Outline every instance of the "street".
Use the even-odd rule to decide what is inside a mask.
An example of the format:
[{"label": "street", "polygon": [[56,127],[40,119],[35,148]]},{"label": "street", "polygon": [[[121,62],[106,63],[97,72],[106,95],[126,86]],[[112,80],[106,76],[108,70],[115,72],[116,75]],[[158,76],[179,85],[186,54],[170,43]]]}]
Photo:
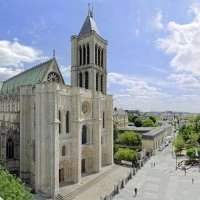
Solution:
[{"label": "street", "polygon": [[[184,172],[180,170],[175,171],[175,158],[172,158],[171,145],[165,149],[161,152],[159,152],[148,161],[145,165],[136,175],[126,186],[123,190],[121,190],[119,195],[118,195],[113,199],[118,200],[200,200],[200,195],[199,191],[200,185],[200,174],[198,168],[193,168],[187,171],[187,175],[185,176]],[[134,197],[134,187],[138,188],[138,193],[137,197]],[[194,183],[192,185],[192,178],[194,179]],[[155,167],[152,165],[155,161]]]}]

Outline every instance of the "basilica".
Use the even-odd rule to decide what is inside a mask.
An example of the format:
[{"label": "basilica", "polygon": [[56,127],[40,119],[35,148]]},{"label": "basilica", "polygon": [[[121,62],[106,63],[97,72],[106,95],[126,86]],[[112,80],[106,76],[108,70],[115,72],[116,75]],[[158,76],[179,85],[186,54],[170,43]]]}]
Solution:
[{"label": "basilica", "polygon": [[47,195],[51,198],[55,198],[59,191],[61,185],[68,185],[80,182],[83,176],[90,176],[90,174],[97,173],[105,166],[113,164],[113,145],[112,96],[107,95],[107,42],[100,34],[93,16],[93,12],[89,10],[79,34],[71,36],[71,85],[66,85],[64,81],[55,57],[23,72],[0,83],[0,164],[6,168],[12,173],[17,175],[33,189],[37,193],[41,192]]}]

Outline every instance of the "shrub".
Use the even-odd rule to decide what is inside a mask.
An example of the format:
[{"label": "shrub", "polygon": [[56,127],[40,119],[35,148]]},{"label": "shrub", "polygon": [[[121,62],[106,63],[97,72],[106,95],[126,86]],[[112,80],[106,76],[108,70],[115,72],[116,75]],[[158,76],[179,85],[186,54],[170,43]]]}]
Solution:
[{"label": "shrub", "polygon": [[137,152],[135,150],[131,150],[126,148],[119,148],[117,152],[115,153],[114,158],[115,160],[119,161],[123,160],[133,162],[131,161],[136,161],[138,156],[137,157]]},{"label": "shrub", "polygon": [[4,199],[5,200],[31,200],[33,199],[29,189],[24,185],[20,179],[10,174],[9,173],[9,172],[5,170],[0,167],[0,197]]}]

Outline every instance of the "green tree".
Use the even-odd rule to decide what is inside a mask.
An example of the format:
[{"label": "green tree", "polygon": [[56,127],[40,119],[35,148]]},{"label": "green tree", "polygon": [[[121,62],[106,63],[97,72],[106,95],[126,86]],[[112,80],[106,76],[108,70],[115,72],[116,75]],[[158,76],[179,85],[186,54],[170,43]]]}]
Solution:
[{"label": "green tree", "polygon": [[149,118],[148,118],[144,120],[142,124],[143,127],[154,127],[155,125],[153,121]]},{"label": "green tree", "polygon": [[134,150],[129,149],[125,148],[119,148],[117,152],[115,153],[114,158],[114,159],[119,161],[123,160],[133,162],[131,161],[136,161],[138,157],[137,152]]},{"label": "green tree", "polygon": [[156,122],[156,117],[152,116],[151,116],[148,118],[152,120],[155,125]]},{"label": "green tree", "polygon": [[[187,156],[191,159],[195,159],[197,155],[196,154],[197,149],[195,148],[191,148],[187,149],[187,153],[186,151]],[[197,151],[197,153],[198,153],[198,152]]]},{"label": "green tree", "polygon": [[10,174],[9,173],[9,172],[5,170],[0,167],[0,197],[4,199],[5,200],[32,200],[33,198],[31,193],[30,192],[30,191],[23,183],[20,179]]},{"label": "green tree", "polygon": [[137,127],[141,127],[142,125],[142,120],[140,118],[136,118],[134,122],[135,126]]},{"label": "green tree", "polygon": [[185,144],[184,140],[181,135],[178,135],[175,140],[174,142],[175,152],[176,154],[181,153],[182,149],[183,150],[185,146]]},{"label": "green tree", "polygon": [[134,132],[130,131],[125,131],[125,132],[119,135],[118,139],[118,143],[124,145],[130,146],[134,146],[141,147],[142,143],[142,140],[140,135]]}]

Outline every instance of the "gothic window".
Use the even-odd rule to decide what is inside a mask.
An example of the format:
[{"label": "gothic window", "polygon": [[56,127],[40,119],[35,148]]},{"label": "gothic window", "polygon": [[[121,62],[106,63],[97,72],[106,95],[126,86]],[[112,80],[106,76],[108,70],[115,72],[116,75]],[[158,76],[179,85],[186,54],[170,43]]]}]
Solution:
[{"label": "gothic window", "polygon": [[101,55],[100,51],[101,51],[99,47],[98,49],[98,64],[100,67],[100,53]]},{"label": "gothic window", "polygon": [[103,120],[102,118],[102,125],[104,129],[105,127],[105,113],[103,111],[103,118],[102,116]]},{"label": "gothic window", "polygon": [[82,130],[82,144],[86,144],[87,142],[87,126],[85,125],[83,125]]},{"label": "gothic window", "polygon": [[83,86],[82,73],[80,71],[79,76],[79,86],[82,87]]},{"label": "gothic window", "polygon": [[90,64],[90,47],[88,43],[87,46],[87,64]]},{"label": "gothic window", "polygon": [[99,89],[99,84],[98,86],[99,82],[99,75],[100,74],[96,73],[96,91],[100,90]]},{"label": "gothic window", "polygon": [[48,75],[47,80],[50,82],[59,82],[59,78],[60,79],[58,74],[55,72],[50,72]]},{"label": "gothic window", "polygon": [[103,92],[103,75],[101,75],[101,92]]},{"label": "gothic window", "polygon": [[7,159],[11,159],[14,158],[14,143],[12,139],[10,137],[7,141],[6,149],[7,149],[6,153],[7,157],[6,155]]},{"label": "gothic window", "polygon": [[86,63],[86,48],[84,44],[83,46],[83,65],[87,64]]},{"label": "gothic window", "polygon": [[69,133],[69,119],[70,115],[69,117],[69,111],[67,111],[66,114],[66,133]]},{"label": "gothic window", "polygon": [[103,64],[104,60],[104,52],[102,48],[101,55],[101,67],[103,67],[104,63]]},{"label": "gothic window", "polygon": [[88,89],[89,87],[89,74],[86,70],[85,75],[85,88]]},{"label": "gothic window", "polygon": [[97,56],[98,52],[98,47],[99,46],[95,45],[95,64],[97,65],[98,64],[97,60],[99,59],[97,59],[98,55]]},{"label": "gothic window", "polygon": [[58,113],[59,123],[59,135],[61,132],[61,113],[60,109]]},{"label": "gothic window", "polygon": [[80,45],[79,50],[79,60],[80,58],[79,63],[81,66],[82,64],[82,47]]},{"label": "gothic window", "polygon": [[62,156],[65,156],[66,154],[66,149],[65,145],[63,146],[62,147]]}]

